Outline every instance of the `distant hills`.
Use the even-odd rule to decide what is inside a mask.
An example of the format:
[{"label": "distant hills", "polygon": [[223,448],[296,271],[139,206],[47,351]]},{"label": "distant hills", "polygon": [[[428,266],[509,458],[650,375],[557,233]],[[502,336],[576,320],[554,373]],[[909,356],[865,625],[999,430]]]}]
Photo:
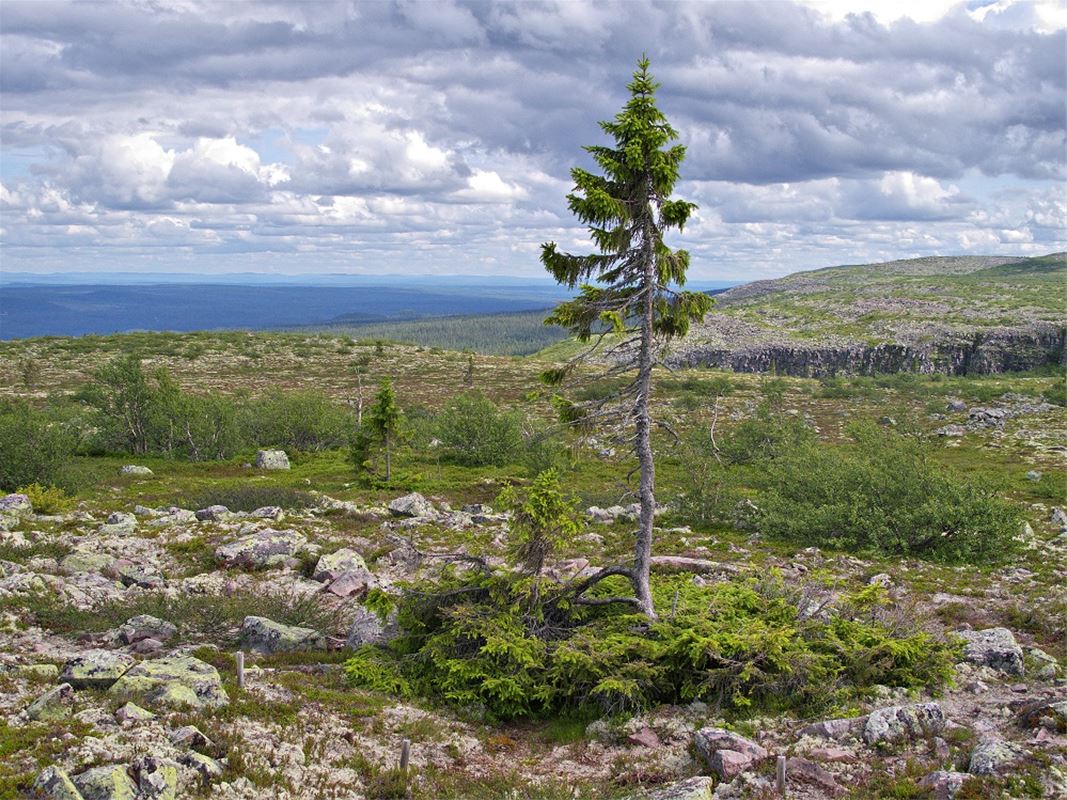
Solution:
[{"label": "distant hills", "polygon": [[1032,258],[985,256],[923,258],[868,265],[848,265],[798,273],[779,279],[753,282],[723,292],[713,313],[672,351],[671,359],[677,364],[723,366],[739,371],[773,371],[794,375],[825,375],[840,372],[866,373],[908,371],[961,374],[1026,370],[1064,362],[1067,333],[1067,252]]}]

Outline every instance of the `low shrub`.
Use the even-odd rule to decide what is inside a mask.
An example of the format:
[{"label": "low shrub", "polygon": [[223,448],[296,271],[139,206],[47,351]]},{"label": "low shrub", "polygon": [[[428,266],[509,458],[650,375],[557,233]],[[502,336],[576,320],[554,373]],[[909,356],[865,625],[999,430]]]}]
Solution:
[{"label": "low shrub", "polygon": [[761,510],[761,530],[768,535],[800,544],[879,554],[925,558],[944,562],[993,563],[1013,553],[1022,521],[1018,508],[999,498],[993,488],[932,462],[926,443],[917,437],[903,435],[891,429],[867,423],[850,426],[851,445],[831,446],[811,442],[796,444],[765,468],[762,492],[757,502]]},{"label": "low shrub", "polygon": [[35,512],[41,514],[58,514],[66,512],[73,508],[75,500],[62,489],[55,486],[43,486],[39,483],[34,483],[20,487],[15,491],[27,496]]},{"label": "low shrub", "polygon": [[[788,588],[777,575],[698,586],[683,577],[654,578],[653,591],[658,608],[674,607],[673,614],[651,623],[624,605],[580,606],[569,603],[565,589],[535,591],[532,579],[500,574],[468,576],[409,586],[397,601],[377,593],[371,601],[381,612],[394,605],[402,635],[387,648],[363,646],[345,666],[352,684],[403,695],[415,694],[458,705],[485,707],[494,717],[509,718],[593,709],[610,713],[662,703],[709,702],[740,713],[759,708],[822,710],[840,705],[872,685],[938,687],[950,677],[954,648],[931,637],[912,616],[892,613],[883,591],[871,589],[828,604],[817,617],[806,614],[810,598],[803,590]],[[611,578],[592,591],[594,598],[623,590]]]},{"label": "low shrub", "polygon": [[436,433],[446,458],[455,463],[466,466],[502,466],[511,462],[519,452],[523,443],[521,416],[516,412],[500,410],[491,400],[476,392],[469,392],[454,396],[436,418]]},{"label": "low shrub", "polygon": [[77,439],[66,426],[50,419],[45,413],[32,408],[26,402],[0,402],[0,490],[8,492],[29,484],[64,485],[67,479],[67,468],[74,455]]}]

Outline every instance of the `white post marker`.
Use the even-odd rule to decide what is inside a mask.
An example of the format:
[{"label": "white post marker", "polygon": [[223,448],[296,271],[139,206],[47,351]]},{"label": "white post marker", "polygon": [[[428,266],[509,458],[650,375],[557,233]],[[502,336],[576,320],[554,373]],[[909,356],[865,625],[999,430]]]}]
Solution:
[{"label": "white post marker", "polygon": [[786,757],[783,755],[778,755],[776,763],[776,785],[777,791],[780,796],[785,797],[786,793]]},{"label": "white post marker", "polygon": [[402,740],[401,746],[399,767],[402,772],[406,772],[408,768],[410,757],[410,740],[406,738]]},{"label": "white post marker", "polygon": [[244,655],[243,651],[237,651],[236,656],[237,684],[239,688],[243,688],[245,683],[244,660]]}]

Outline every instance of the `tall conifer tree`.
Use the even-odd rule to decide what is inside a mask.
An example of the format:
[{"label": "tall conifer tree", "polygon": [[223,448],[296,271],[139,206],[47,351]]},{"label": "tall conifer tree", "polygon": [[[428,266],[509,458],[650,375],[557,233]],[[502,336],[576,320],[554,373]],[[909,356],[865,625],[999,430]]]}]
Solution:
[{"label": "tall conifer tree", "polygon": [[[648,71],[650,61],[642,56],[628,88],[632,97],[612,121],[600,122],[601,128],[614,139],[614,146],[585,146],[603,173],[599,175],[577,167],[570,171],[576,187],[567,197],[569,208],[587,227],[599,252],[582,256],[559,251],[555,241],[542,245],[541,261],[558,282],[581,289],[576,299],[560,304],[546,322],[568,327],[579,340],[603,339],[603,330],[620,336],[607,352],[618,361],[613,373],[632,369],[633,381],[613,399],[627,402],[634,433],[632,441],[639,468],[640,523],[632,566],[606,567],[579,587],[580,593],[608,575],[626,575],[633,586],[634,597],[578,599],[585,603],[630,602],[652,619],[655,613],[649,582],[655,505],[655,472],[651,438],[650,402],[657,343],[686,334],[691,322],[702,320],[713,302],[705,293],[681,291],[689,264],[688,251],[670,249],[664,241],[665,232],[682,229],[696,206],[690,202],[671,198],[686,148],[673,142],[679,137],[655,103],[656,84]],[[544,378],[551,383],[561,382],[576,362],[596,349],[596,345],[565,368],[548,372]],[[583,413],[571,404],[572,416]]]}]

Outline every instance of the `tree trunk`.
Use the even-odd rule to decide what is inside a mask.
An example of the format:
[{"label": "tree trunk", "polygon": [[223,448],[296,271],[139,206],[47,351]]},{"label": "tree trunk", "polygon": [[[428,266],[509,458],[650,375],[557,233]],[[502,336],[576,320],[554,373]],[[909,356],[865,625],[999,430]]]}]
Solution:
[{"label": "tree trunk", "polygon": [[656,281],[654,258],[650,246],[646,252],[644,283],[645,296],[641,324],[641,336],[638,366],[638,387],[633,412],[635,420],[636,436],[635,449],[639,464],[639,485],[640,519],[635,548],[635,555],[632,582],[640,608],[651,620],[656,618],[650,587],[650,573],[655,503],[654,487],[655,483],[654,463],[651,442],[651,429],[650,406],[652,366],[654,304],[654,292]]}]

